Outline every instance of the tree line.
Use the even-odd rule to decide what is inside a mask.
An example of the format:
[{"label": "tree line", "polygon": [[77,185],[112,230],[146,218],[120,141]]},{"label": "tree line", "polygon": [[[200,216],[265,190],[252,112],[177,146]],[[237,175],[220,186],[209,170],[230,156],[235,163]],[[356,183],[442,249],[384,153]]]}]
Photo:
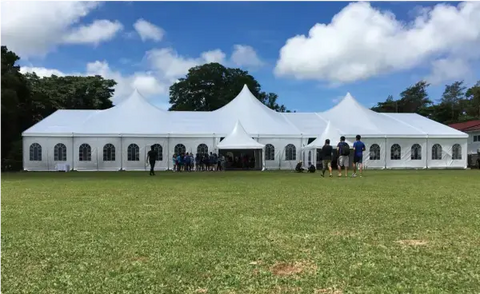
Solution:
[{"label": "tree line", "polygon": [[435,104],[430,98],[427,92],[429,85],[426,81],[421,81],[410,87],[400,93],[400,99],[395,99],[390,94],[385,101],[377,103],[378,104],[370,109],[379,112],[417,113],[436,121],[445,124],[467,121],[476,119],[480,119],[480,81],[468,88],[463,81],[457,81],[450,84],[446,85],[443,93],[439,100]]}]

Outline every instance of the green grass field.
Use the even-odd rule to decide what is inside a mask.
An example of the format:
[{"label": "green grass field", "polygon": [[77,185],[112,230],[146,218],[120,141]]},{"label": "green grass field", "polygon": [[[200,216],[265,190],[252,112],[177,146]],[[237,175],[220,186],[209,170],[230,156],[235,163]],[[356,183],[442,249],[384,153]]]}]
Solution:
[{"label": "green grass field", "polygon": [[2,293],[372,293],[478,293],[480,289],[480,172],[476,170],[460,171],[367,171],[365,178],[321,178],[319,174],[299,174],[288,172],[158,173],[156,177],[149,177],[148,172],[86,173],[27,173],[2,175],[1,238]]}]

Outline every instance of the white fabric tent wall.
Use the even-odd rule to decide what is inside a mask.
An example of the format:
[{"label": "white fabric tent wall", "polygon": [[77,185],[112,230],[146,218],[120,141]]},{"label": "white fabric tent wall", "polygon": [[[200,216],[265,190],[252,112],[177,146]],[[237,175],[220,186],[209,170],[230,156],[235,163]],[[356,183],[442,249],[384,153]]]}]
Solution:
[{"label": "white fabric tent wall", "polygon": [[[425,169],[427,166],[427,140],[423,138],[387,138],[386,153],[386,165],[387,169],[404,168],[412,168]],[[412,160],[412,147],[415,143],[421,146],[421,160]],[[392,146],[397,143],[401,148],[401,155],[399,160],[392,159]]]},{"label": "white fabric tent wall", "polygon": [[[461,139],[463,138],[456,139],[428,138],[427,143],[427,152],[428,156],[427,163],[429,169],[440,168],[440,169],[451,168],[458,168],[467,169],[467,139]],[[436,144],[440,144],[442,148],[442,160],[432,160],[432,147]],[[462,156],[460,160],[452,160],[453,146],[459,143],[462,149],[461,151]]]},{"label": "white fabric tent wall", "polygon": [[[304,139],[298,138],[266,138],[260,137],[257,141],[265,145],[270,144],[274,146],[275,155],[274,160],[266,160],[265,163],[266,169],[271,170],[289,170],[294,169],[297,163],[301,157],[301,152]],[[290,144],[294,145],[296,150],[296,160],[285,160],[285,147]]]},{"label": "white fabric tent wall", "polygon": [[[366,150],[364,153],[363,160],[364,167],[367,169],[385,169],[386,165],[386,139],[384,138],[362,138],[362,142],[365,144]],[[378,160],[374,160],[370,158],[370,149],[372,145],[377,144],[380,148],[380,159]]]},{"label": "white fabric tent wall", "polygon": [[[45,137],[23,137],[23,160],[24,170],[31,171],[49,171],[49,166],[48,149],[47,147],[49,143],[49,138]],[[30,161],[30,146],[35,143],[40,145],[42,149],[42,156],[41,161]]]},{"label": "white fabric tent wall", "polygon": [[[98,163],[101,155],[103,155],[103,149],[99,149],[99,138],[101,141],[101,138],[93,137],[74,137],[74,143],[73,147],[75,157],[74,158],[74,162],[73,169],[79,171],[97,171],[99,168]],[[91,161],[80,161],[80,152],[79,152],[81,144],[86,144],[90,145],[91,149]]]}]

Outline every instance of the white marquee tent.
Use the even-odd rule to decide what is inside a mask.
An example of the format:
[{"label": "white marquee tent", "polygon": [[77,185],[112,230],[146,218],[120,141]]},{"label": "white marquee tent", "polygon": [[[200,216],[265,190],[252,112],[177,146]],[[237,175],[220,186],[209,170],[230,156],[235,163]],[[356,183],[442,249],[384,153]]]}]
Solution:
[{"label": "white marquee tent", "polygon": [[354,142],[355,135],[360,134],[367,148],[364,157],[364,163],[369,168],[467,168],[467,134],[416,114],[404,113],[377,113],[361,105],[349,94],[336,106],[324,112],[300,113],[278,113],[263,105],[245,86],[236,98],[220,109],[209,112],[194,112],[164,111],[152,105],[136,91],[128,98],[114,107],[104,110],[58,110],[23,133],[24,169],[34,171],[52,171],[66,165],[75,170],[147,170],[146,154],[153,144],[158,152],[156,170],[172,169],[172,155],[184,152],[216,152],[228,142],[226,138],[236,130],[238,136],[242,132],[262,147],[263,165],[265,169],[292,169],[300,158],[308,143],[316,140],[321,144],[327,136],[333,142],[341,135]]}]

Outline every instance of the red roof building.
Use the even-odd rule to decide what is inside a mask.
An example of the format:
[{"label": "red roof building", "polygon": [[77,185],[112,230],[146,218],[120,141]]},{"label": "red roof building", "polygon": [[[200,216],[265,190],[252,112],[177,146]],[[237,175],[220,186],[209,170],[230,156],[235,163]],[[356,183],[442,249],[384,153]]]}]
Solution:
[{"label": "red roof building", "polygon": [[459,123],[449,124],[449,126],[460,131],[465,132],[480,131],[480,120],[473,120],[471,121],[463,122]]}]

